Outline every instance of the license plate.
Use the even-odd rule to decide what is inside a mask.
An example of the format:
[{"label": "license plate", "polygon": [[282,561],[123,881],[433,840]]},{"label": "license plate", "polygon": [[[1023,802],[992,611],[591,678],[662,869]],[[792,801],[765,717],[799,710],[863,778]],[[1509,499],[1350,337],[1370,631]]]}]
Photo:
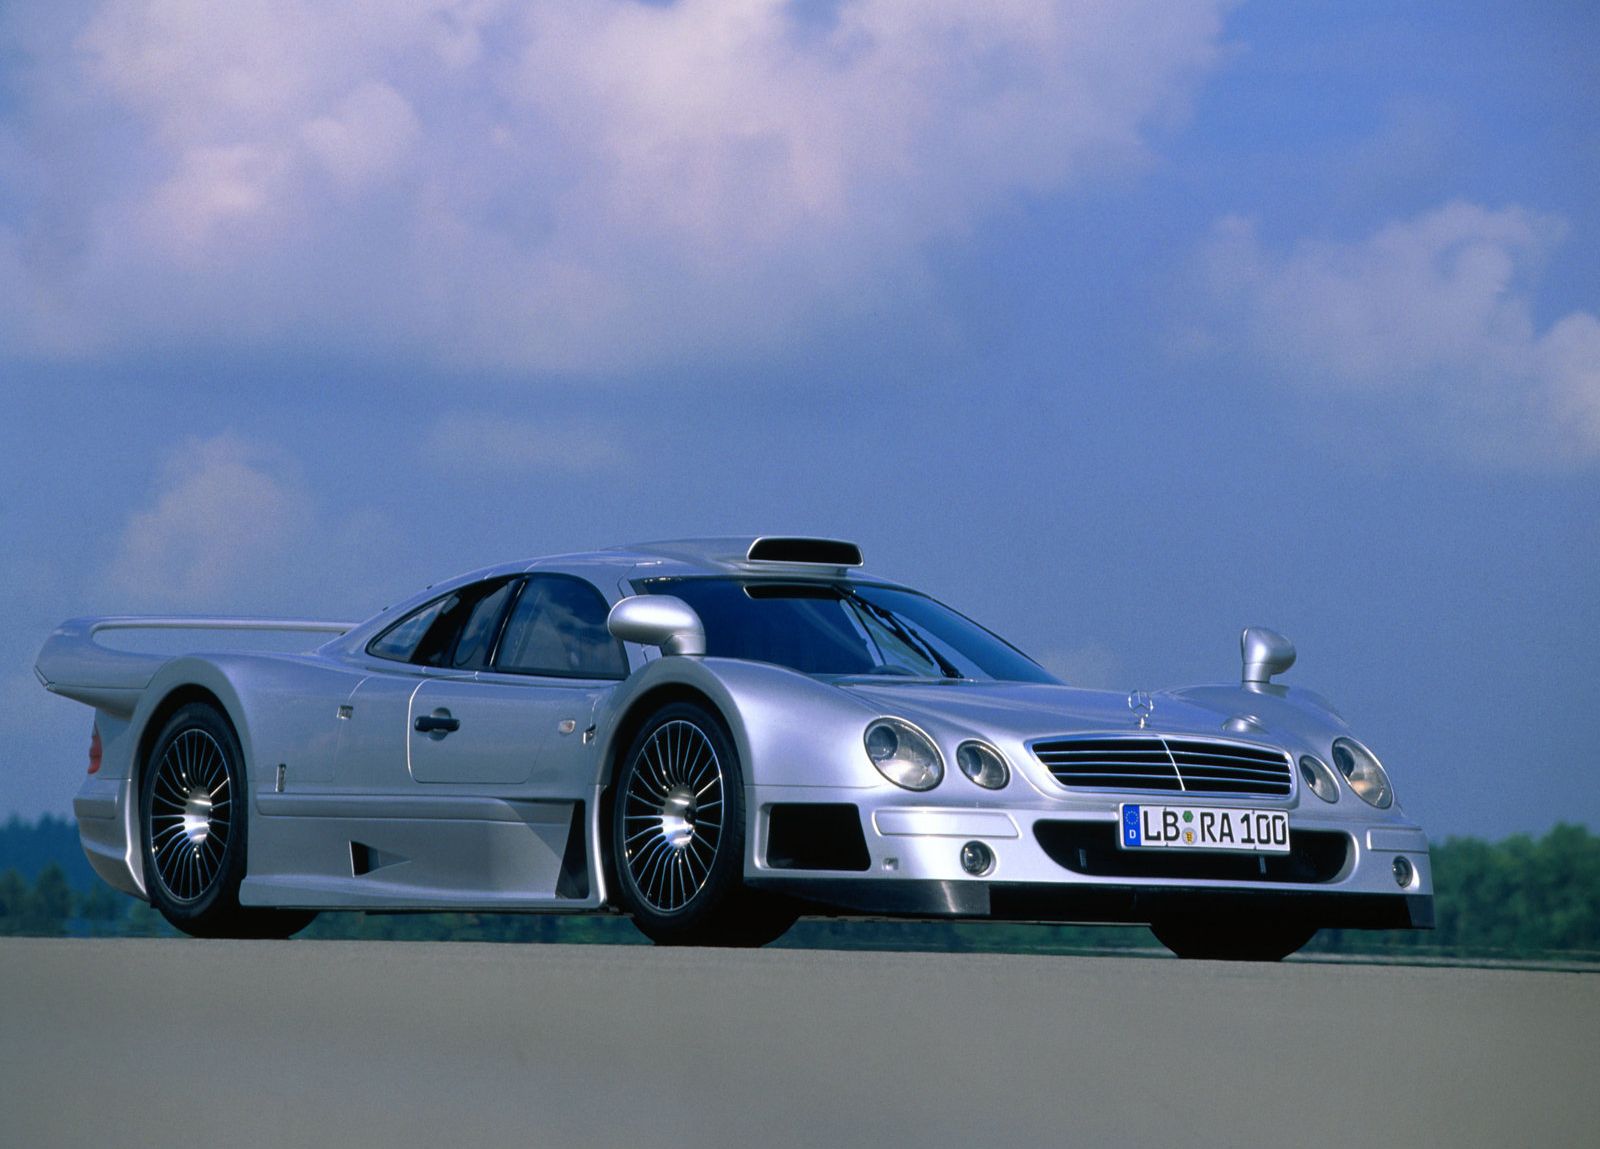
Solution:
[{"label": "license plate", "polygon": [[1215,850],[1249,853],[1288,853],[1290,849],[1287,812],[1189,806],[1132,804],[1121,804],[1121,830],[1118,844],[1125,849],[1169,848],[1187,850]]}]

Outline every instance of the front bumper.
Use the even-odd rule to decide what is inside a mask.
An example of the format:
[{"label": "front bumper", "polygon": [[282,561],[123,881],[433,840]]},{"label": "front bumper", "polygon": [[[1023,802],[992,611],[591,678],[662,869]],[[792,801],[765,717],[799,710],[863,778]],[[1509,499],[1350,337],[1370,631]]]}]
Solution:
[{"label": "front bumper", "polygon": [[[999,807],[913,806],[900,804],[900,795],[807,791],[789,787],[754,787],[750,794],[755,815],[745,881],[848,913],[918,917],[972,917],[1004,920],[1144,923],[1177,916],[1269,916],[1326,928],[1432,928],[1433,900],[1427,840],[1421,829],[1399,818],[1352,819],[1289,806],[1291,856],[1167,850],[1126,852],[1117,848],[1118,799]],[[810,823],[838,838],[859,827],[859,838],[834,848],[794,849],[787,810],[829,809],[831,818]],[[994,866],[982,876],[969,875],[960,864],[962,846],[981,841],[993,853]],[[1395,873],[1399,856],[1410,862],[1410,878],[1402,887]],[[1240,802],[1207,802],[1253,809],[1285,808]]]}]

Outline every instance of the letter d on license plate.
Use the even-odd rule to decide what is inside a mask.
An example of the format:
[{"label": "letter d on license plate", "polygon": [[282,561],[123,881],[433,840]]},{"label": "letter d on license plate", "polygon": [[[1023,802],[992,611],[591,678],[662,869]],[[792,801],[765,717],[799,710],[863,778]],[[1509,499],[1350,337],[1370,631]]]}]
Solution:
[{"label": "letter d on license plate", "polygon": [[1122,849],[1169,848],[1191,850],[1215,850],[1248,853],[1288,853],[1290,848],[1287,812],[1190,806],[1152,805],[1127,803],[1121,805],[1119,843]]}]

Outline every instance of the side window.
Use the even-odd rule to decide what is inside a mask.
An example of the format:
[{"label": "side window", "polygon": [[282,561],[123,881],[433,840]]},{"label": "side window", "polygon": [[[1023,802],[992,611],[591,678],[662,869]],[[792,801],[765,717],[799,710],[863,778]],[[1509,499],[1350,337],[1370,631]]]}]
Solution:
[{"label": "side window", "polygon": [[435,667],[453,666],[467,668],[483,664],[511,583],[510,578],[497,578],[463,587],[420,608],[383,632],[367,646],[367,652],[377,657]]},{"label": "side window", "polygon": [[462,669],[479,669],[486,665],[499,621],[513,584],[506,582],[480,599],[472,609],[454,646],[450,661],[451,666]]},{"label": "side window", "polygon": [[537,575],[530,577],[507,622],[494,665],[497,671],[560,677],[620,679],[627,676],[627,662],[621,645],[606,629],[607,604],[595,587],[573,576]]},{"label": "side window", "polygon": [[420,608],[390,627],[368,644],[366,652],[376,657],[404,662],[409,662],[424,637],[437,620],[440,614],[455,596],[445,596]]}]

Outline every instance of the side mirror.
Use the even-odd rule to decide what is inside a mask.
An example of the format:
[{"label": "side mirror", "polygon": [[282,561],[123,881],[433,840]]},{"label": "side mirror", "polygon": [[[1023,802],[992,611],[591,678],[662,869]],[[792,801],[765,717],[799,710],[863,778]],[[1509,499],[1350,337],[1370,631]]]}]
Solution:
[{"label": "side mirror", "polygon": [[659,647],[665,655],[703,655],[706,649],[703,623],[695,611],[684,601],[674,596],[646,594],[622,599],[608,612],[607,627],[610,633],[618,639]]},{"label": "side mirror", "polygon": [[1281,634],[1266,628],[1248,627],[1243,630],[1241,637],[1241,653],[1243,665],[1242,681],[1246,687],[1269,684],[1273,676],[1288,670],[1295,663],[1296,653],[1293,643]]}]

